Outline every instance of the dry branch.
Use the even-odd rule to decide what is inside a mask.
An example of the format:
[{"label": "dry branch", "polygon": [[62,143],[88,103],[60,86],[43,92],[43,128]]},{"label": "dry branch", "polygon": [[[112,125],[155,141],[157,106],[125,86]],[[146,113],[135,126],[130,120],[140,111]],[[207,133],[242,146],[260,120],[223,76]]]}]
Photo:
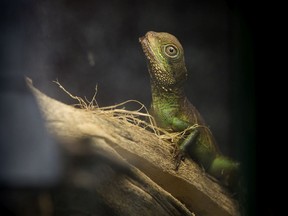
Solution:
[{"label": "dry branch", "polygon": [[123,124],[122,120],[97,110],[91,111],[83,109],[78,109],[55,100],[47,96],[32,86],[32,82],[28,80],[28,84],[37,100],[49,130],[60,142],[68,155],[78,156],[79,161],[89,158],[85,163],[86,169],[79,168],[77,163],[70,167],[69,182],[93,189],[95,193],[94,199],[101,199],[111,210],[116,215],[194,215],[231,216],[239,215],[237,204],[220,185],[209,177],[192,160],[185,160],[176,173],[171,153],[172,145],[160,139],[152,133],[138,126],[131,124]]}]

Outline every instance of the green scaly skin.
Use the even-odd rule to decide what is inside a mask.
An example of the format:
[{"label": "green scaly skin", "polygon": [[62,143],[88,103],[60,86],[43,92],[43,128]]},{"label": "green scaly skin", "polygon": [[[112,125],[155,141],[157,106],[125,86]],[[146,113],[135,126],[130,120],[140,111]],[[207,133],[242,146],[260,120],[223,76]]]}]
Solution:
[{"label": "green scaly skin", "polygon": [[159,33],[150,31],[144,36],[139,39],[146,57],[151,80],[152,100],[152,114],[160,127],[174,131],[182,131],[191,126],[197,124],[200,126],[195,129],[191,130],[186,139],[182,140],[179,144],[179,152],[176,159],[176,169],[178,169],[180,163],[184,158],[184,154],[186,153],[210,174],[218,179],[225,185],[229,187],[234,187],[238,180],[239,163],[236,162],[226,157],[221,154],[211,133],[207,127],[203,119],[197,110],[189,101],[185,95],[183,85],[187,77],[187,71],[184,58],[184,51],[179,41],[171,34],[163,32]]}]

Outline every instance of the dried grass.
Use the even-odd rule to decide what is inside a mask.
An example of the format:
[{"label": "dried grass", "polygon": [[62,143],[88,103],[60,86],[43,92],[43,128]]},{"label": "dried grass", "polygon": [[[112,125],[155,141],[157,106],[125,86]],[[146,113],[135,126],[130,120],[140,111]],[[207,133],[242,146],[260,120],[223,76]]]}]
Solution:
[{"label": "dried grass", "polygon": [[[79,108],[87,110],[87,111],[96,113],[98,115],[105,115],[115,119],[115,121],[118,121],[129,126],[132,124],[137,126],[148,130],[155,134],[159,138],[165,141],[169,141],[173,143],[176,143],[186,135],[188,131],[189,131],[199,127],[204,127],[194,123],[194,125],[180,132],[175,132],[164,130],[163,128],[157,127],[156,122],[153,116],[149,112],[147,108],[146,108],[144,104],[136,100],[128,100],[121,103],[110,106],[103,107],[99,107],[96,98],[97,92],[98,90],[96,85],[94,96],[93,94],[91,101],[85,97],[84,99],[80,97],[73,95],[67,90],[57,81],[52,81],[57,84],[67,95],[78,102],[72,106]],[[139,105],[139,108],[135,110],[126,110],[124,106],[130,104],[128,103],[133,103]]]}]

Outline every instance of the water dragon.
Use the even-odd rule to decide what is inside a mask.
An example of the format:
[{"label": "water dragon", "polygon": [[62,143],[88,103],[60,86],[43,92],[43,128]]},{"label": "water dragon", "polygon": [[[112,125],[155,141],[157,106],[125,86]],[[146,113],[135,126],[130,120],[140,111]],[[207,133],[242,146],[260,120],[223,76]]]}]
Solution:
[{"label": "water dragon", "polygon": [[221,181],[225,186],[232,187],[237,181],[237,177],[239,173],[239,163],[223,155],[220,151],[210,130],[202,117],[195,107],[190,103],[185,94],[183,85],[186,80],[188,74],[185,64],[183,47],[175,36],[164,32],[158,32],[148,31],[145,36],[139,38],[144,53],[146,57],[150,77],[152,97],[151,112],[155,119],[158,126],[174,131],[182,131],[194,125],[198,126],[188,132],[185,139],[180,140],[175,158],[177,170],[183,159],[188,155],[214,177]]}]

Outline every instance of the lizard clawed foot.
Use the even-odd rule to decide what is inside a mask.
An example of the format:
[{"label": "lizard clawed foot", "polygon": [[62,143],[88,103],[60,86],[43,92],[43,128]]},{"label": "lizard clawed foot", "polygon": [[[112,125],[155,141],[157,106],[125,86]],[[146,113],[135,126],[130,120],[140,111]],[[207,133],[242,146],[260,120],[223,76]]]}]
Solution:
[{"label": "lizard clawed foot", "polygon": [[180,150],[174,155],[173,159],[174,157],[175,163],[175,171],[178,171],[179,168],[182,160],[183,162],[185,159],[185,152],[184,152]]}]

